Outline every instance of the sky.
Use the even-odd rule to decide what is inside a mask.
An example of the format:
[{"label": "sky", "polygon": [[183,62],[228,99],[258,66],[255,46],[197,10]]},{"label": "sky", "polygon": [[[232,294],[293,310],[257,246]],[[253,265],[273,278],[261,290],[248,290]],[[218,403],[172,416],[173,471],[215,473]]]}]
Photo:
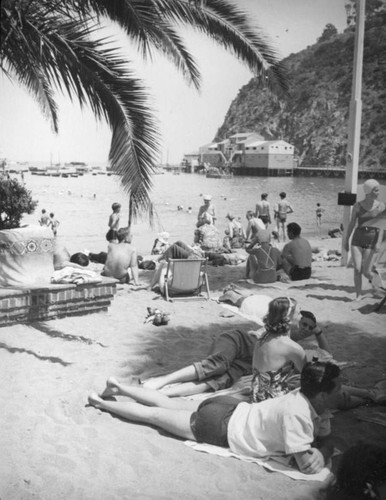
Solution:
[{"label": "sky", "polygon": [[[177,164],[182,160],[184,154],[198,151],[199,146],[212,141],[223,122],[228,108],[242,86],[249,82],[254,75],[230,53],[217,46],[209,39],[190,30],[183,30],[187,46],[198,62],[202,78],[201,91],[188,86],[182,77],[167,60],[157,53],[152,62],[144,63],[133,47],[117,32],[117,37],[139,78],[143,78],[152,96],[152,101],[162,136],[162,156],[159,162]],[[24,88],[0,74],[0,157],[5,157],[10,161],[31,161],[62,162],[79,161],[106,164],[112,135],[106,123],[97,121],[89,109],[81,110],[77,103],[59,95],[57,99],[59,106],[59,135],[53,134],[49,124],[42,115],[37,104]],[[269,38],[281,58],[298,52],[310,45],[314,44],[328,22],[334,24],[340,34],[346,26],[345,0],[237,0],[237,5],[247,11],[253,25],[258,25]]]}]

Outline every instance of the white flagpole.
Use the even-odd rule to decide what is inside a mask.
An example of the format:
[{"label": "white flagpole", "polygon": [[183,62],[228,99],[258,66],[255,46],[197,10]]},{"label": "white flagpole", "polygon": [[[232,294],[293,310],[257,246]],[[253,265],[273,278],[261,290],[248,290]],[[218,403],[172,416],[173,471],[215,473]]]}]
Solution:
[{"label": "white flagpole", "polygon": [[[345,179],[345,193],[357,194],[358,174],[361,124],[362,106],[361,94],[362,86],[363,53],[364,39],[365,7],[365,0],[356,0],[356,18],[354,58],[353,71],[352,92],[349,111],[348,138]],[[351,214],[351,206],[344,206],[343,213],[343,219],[344,233],[342,237],[342,266],[347,265],[348,256],[346,251],[344,250],[343,245]]]}]

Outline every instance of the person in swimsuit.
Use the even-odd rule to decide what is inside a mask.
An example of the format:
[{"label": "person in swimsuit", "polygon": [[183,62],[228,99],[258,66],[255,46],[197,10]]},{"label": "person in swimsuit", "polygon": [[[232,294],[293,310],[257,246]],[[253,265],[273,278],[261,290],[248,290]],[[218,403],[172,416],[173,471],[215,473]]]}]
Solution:
[{"label": "person in swimsuit", "polygon": [[263,193],[262,195],[261,193],[261,201],[256,203],[256,216],[262,220],[265,225],[266,229],[268,226],[271,223],[270,206],[269,202],[267,201],[268,195],[267,193]]},{"label": "person in swimsuit", "polygon": [[[304,349],[296,342],[290,338],[291,300],[286,297],[279,297],[269,303],[268,313],[264,319],[265,332],[261,338],[256,344],[253,356],[252,369],[253,373],[251,401],[257,402],[283,395],[298,386],[298,377],[292,376],[301,372],[306,362],[306,355]],[[290,384],[292,378],[294,383]]]},{"label": "person in swimsuit", "polygon": [[371,282],[376,275],[372,270],[372,264],[375,256],[379,251],[383,238],[383,230],[372,226],[370,221],[385,211],[385,204],[378,200],[380,188],[378,182],[373,179],[369,179],[364,183],[363,187],[365,195],[365,199],[356,203],[353,207],[351,218],[345,237],[344,248],[348,253],[349,249],[349,243],[350,237],[355,227],[355,230],[351,242],[351,253],[354,266],[354,283],[356,296],[356,300],[360,300],[362,293],[362,275],[366,277]]},{"label": "person in swimsuit", "polygon": [[107,233],[106,232],[106,237],[107,241],[112,242],[116,242],[118,239],[118,231],[120,222],[120,218],[121,204],[120,204],[116,202],[112,204],[112,209],[113,211],[109,217],[109,219],[108,223],[109,229]]},{"label": "person in swimsuit", "polygon": [[[158,427],[177,437],[230,448],[231,452],[250,457],[265,458],[272,456],[291,456],[302,473],[311,474],[321,471],[332,454],[334,447],[329,435],[331,430],[329,409],[335,408],[341,385],[339,367],[332,363],[312,362],[306,364],[301,375],[301,388],[279,398],[270,399],[257,404],[250,404],[229,396],[218,396],[201,401],[178,398],[170,398],[158,391],[136,384],[126,385],[113,378],[108,378],[105,390],[99,395],[94,392],[88,395],[88,402],[91,406],[130,421]],[[110,399],[116,396],[130,397],[130,402]]]},{"label": "person in swimsuit", "polygon": [[270,234],[268,230],[260,230],[256,238],[246,249],[246,250],[249,255],[246,266],[246,279],[250,278],[256,283],[274,283],[277,279],[277,271],[281,266],[281,255],[280,250],[271,246],[270,241]]},{"label": "person in swimsuit", "polygon": [[286,192],[282,192],[278,195],[280,196],[280,200],[275,208],[274,213],[275,218],[277,223],[277,231],[280,237],[280,228],[282,231],[283,241],[286,241],[286,227],[287,215],[294,212],[292,207],[286,198]]}]

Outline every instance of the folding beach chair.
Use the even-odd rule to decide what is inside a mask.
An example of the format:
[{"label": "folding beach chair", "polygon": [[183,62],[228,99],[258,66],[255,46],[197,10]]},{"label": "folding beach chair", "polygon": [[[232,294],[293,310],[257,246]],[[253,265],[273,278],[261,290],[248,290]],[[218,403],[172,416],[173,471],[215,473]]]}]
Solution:
[{"label": "folding beach chair", "polygon": [[[165,294],[167,302],[180,299],[200,299],[209,300],[210,296],[209,285],[206,270],[206,259],[189,260],[185,259],[170,259],[168,263],[165,279]],[[205,287],[206,297],[201,294],[202,287]]]}]

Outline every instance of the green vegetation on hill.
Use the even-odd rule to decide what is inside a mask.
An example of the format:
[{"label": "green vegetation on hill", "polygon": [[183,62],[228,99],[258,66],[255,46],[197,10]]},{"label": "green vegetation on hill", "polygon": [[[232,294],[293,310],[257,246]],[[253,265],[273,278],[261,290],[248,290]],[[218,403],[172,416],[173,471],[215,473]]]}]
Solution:
[{"label": "green vegetation on hill", "polygon": [[[336,34],[329,24],[316,44],[296,54],[292,54],[283,61],[287,66],[291,80],[289,97],[278,98],[265,89],[259,88],[257,77],[253,79],[241,89],[229,108],[223,124],[218,130],[215,140],[220,140],[234,133],[243,131],[256,132],[264,136],[267,140],[282,139],[294,145],[299,164],[305,166],[319,165],[332,166],[345,165],[346,160],[349,108],[351,95],[354,48],[354,31],[351,27],[342,34]],[[362,87],[362,117],[360,159],[360,168],[386,168],[386,85],[386,27],[383,15],[373,22],[366,22]]]}]

